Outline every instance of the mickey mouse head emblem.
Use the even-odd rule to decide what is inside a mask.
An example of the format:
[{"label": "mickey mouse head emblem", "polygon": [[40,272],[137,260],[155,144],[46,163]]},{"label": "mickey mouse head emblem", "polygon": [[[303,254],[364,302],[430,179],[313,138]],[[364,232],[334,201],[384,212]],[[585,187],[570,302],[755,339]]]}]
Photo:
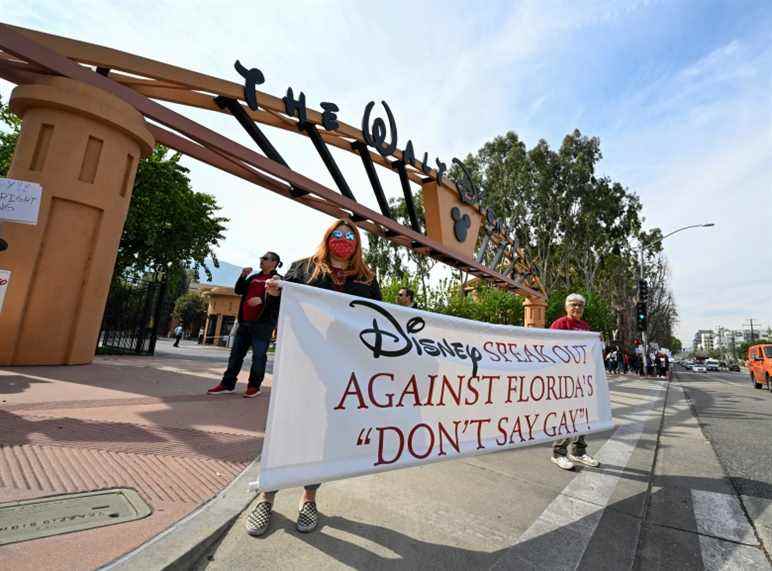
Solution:
[{"label": "mickey mouse head emblem", "polygon": [[454,235],[457,240],[462,243],[466,240],[468,231],[471,226],[471,220],[468,214],[461,214],[459,207],[453,207],[451,211],[451,216],[454,221]]}]

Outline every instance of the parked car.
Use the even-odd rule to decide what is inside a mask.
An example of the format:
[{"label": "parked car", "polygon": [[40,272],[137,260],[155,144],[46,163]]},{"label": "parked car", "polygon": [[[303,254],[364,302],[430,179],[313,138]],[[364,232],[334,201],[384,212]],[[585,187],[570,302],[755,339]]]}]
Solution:
[{"label": "parked car", "polygon": [[749,347],[747,357],[747,362],[751,379],[757,389],[761,389],[766,384],[767,388],[771,390],[770,381],[772,374],[772,344],[760,344]]},{"label": "parked car", "polygon": [[692,366],[691,370],[694,372],[698,372],[707,373],[708,370],[706,366],[702,364],[697,363]]},{"label": "parked car", "polygon": [[735,363],[730,363],[728,366],[728,370],[734,372],[740,372],[741,369],[740,368],[739,364]]},{"label": "parked car", "polygon": [[715,359],[706,359],[705,364],[707,371],[719,371],[719,361]]}]

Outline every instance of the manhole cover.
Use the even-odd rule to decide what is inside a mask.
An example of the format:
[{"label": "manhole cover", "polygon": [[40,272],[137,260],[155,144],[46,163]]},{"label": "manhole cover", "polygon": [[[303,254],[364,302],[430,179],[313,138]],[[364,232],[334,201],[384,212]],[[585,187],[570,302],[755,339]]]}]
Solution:
[{"label": "manhole cover", "polygon": [[74,532],[141,519],[151,514],[152,509],[139,495],[135,490],[126,488],[111,489],[46,497],[0,504],[0,545],[41,538],[54,535]]}]

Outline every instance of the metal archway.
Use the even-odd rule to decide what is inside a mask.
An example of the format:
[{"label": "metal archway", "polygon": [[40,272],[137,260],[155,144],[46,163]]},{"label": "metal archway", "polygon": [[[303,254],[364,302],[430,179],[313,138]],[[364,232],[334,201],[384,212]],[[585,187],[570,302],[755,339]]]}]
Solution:
[{"label": "metal archway", "polygon": [[[235,63],[236,71],[245,79],[242,85],[104,47],[0,23],[0,76],[16,84],[34,84],[41,76],[58,75],[77,80],[117,96],[141,113],[156,141],[231,174],[334,217],[348,217],[365,230],[475,276],[475,278],[525,296],[531,302],[544,303],[547,295],[529,263],[490,209],[483,211],[474,201],[479,198],[466,182],[459,184],[445,176],[446,164],[436,159],[437,169],[428,166],[428,153],[418,162],[411,140],[403,150],[397,149],[393,116],[384,101],[393,140],[386,144],[387,124],[381,117],[369,126],[373,102],[367,106],[361,131],[336,119],[337,105],[322,102],[322,112],[306,107],[304,94],[294,95],[290,88],[283,100],[255,89],[263,80],[261,71]],[[339,193],[292,170],[259,127],[265,124],[309,137],[339,189]],[[233,115],[265,154],[251,150],[162,105],[156,99]],[[350,151],[360,157],[382,212],[378,212],[358,203],[326,145]],[[377,175],[376,165],[399,176],[410,219],[410,228],[393,219]],[[415,215],[411,182],[420,185],[427,201],[426,233]],[[454,231],[455,242],[447,234]]]}]

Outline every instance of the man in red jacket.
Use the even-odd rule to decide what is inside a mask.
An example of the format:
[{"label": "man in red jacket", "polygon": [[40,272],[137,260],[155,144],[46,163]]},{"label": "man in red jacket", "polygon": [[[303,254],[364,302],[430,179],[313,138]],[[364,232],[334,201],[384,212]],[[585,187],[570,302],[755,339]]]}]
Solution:
[{"label": "man in red jacket", "polygon": [[282,265],[278,254],[269,251],[260,258],[260,272],[253,275],[251,266],[244,268],[235,285],[234,293],[242,295],[238,313],[238,325],[227,368],[220,383],[206,391],[211,395],[216,395],[232,393],[236,386],[237,378],[248,350],[252,348],[252,361],[247,388],[243,396],[247,398],[256,397],[260,392],[260,388],[264,378],[267,361],[267,352],[273,332],[277,324],[279,304],[274,298],[266,295],[266,281],[277,275],[276,269]]},{"label": "man in red jacket", "polygon": [[[550,460],[562,469],[572,470],[577,463],[592,467],[598,467],[600,463],[586,452],[587,447],[584,435],[582,435],[576,438],[566,438],[555,441],[553,447],[553,455]],[[579,294],[573,293],[567,296],[565,303],[566,315],[553,322],[550,328],[554,329],[590,331],[589,324],[582,319],[583,314],[586,303],[585,298]],[[567,450],[571,443],[571,452]]]}]

